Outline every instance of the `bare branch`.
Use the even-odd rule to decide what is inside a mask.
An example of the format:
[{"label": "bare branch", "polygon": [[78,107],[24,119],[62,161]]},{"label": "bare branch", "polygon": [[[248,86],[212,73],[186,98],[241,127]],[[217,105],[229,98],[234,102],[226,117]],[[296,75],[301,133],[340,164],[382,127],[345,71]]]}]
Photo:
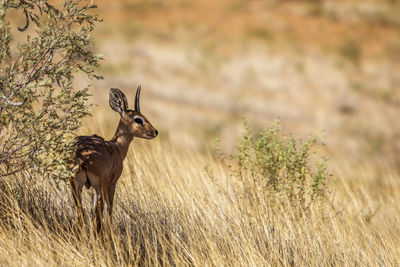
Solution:
[{"label": "bare branch", "polygon": [[26,22],[25,26],[21,28],[22,27],[18,27],[18,30],[22,32],[26,30],[29,26],[30,22],[29,24],[29,18],[28,13],[25,8],[24,11],[26,18]]},{"label": "bare branch", "polygon": [[3,94],[2,93],[2,98],[6,100],[5,101],[9,104],[13,106],[19,106],[23,104],[23,102],[14,102],[10,100]]}]

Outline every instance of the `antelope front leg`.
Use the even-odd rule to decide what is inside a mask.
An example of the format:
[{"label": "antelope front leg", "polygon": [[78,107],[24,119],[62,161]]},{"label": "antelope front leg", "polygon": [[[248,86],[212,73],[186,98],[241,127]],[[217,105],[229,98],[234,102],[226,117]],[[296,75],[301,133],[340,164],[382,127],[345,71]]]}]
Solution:
[{"label": "antelope front leg", "polygon": [[116,184],[114,184],[108,188],[107,193],[107,198],[106,200],[108,205],[107,206],[108,209],[107,209],[109,217],[110,222],[111,224],[112,218],[113,202],[115,190],[116,188]]},{"label": "antelope front leg", "polygon": [[114,184],[105,189],[104,193],[105,213],[105,223],[110,233],[111,233],[112,229],[112,217],[113,201],[116,184]]}]

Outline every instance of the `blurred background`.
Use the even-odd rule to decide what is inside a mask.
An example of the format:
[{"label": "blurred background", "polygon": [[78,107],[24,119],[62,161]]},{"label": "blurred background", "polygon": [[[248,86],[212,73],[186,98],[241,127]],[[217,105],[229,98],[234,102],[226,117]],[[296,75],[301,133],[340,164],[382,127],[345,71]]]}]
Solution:
[{"label": "blurred background", "polygon": [[304,138],[309,133],[318,133],[325,137],[327,153],[336,166],[357,164],[390,167],[397,172],[400,161],[400,0],[311,0],[307,1],[269,0],[117,0],[111,1],[95,1],[102,20],[95,32],[98,53],[105,54],[102,69],[105,79],[94,83],[91,88],[95,105],[93,117],[87,120],[86,125],[97,123],[108,125],[100,134],[110,139],[117,125],[118,115],[108,107],[108,91],[110,87],[117,87],[124,91],[132,104],[136,87],[141,84],[143,89],[141,103],[142,111],[160,131],[160,138],[167,138],[176,145],[206,152],[212,147],[215,139],[219,139],[223,150],[230,152],[242,130],[242,118],[246,117],[254,130],[261,130],[280,117],[283,128],[299,138]]}]

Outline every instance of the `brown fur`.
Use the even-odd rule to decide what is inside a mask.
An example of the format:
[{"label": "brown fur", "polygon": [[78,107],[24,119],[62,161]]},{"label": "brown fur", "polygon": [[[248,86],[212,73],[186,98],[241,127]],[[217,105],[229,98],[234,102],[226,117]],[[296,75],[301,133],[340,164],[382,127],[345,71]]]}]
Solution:
[{"label": "brown fur", "polygon": [[[111,221],[113,202],[116,184],[122,173],[123,167],[123,161],[125,158],[130,144],[134,137],[151,139],[157,136],[158,132],[144,116],[138,110],[128,110],[126,98],[124,94],[117,89],[110,90],[110,106],[121,115],[120,121],[113,138],[108,141],[101,137],[96,135],[88,136],[81,136],[77,137],[77,145],[76,158],[79,164],[79,168],[76,173],[75,177],[71,178],[71,188],[78,212],[78,217],[81,223],[83,222],[83,211],[81,201],[81,195],[83,184],[88,188],[92,186],[94,190],[93,202],[95,215],[95,222],[98,233],[101,229],[101,219],[105,203]],[[144,123],[143,125],[134,121],[139,117]],[[137,92],[137,102],[140,95],[140,86]]]}]

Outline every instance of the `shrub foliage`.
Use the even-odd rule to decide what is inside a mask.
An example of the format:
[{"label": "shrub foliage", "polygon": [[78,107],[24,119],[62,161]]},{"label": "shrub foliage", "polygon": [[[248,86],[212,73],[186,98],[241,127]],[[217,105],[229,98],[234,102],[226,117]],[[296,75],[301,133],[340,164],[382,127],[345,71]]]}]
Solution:
[{"label": "shrub foliage", "polygon": [[[90,78],[102,78],[96,72],[96,68],[101,57],[92,52],[92,43],[90,35],[94,28],[95,22],[99,21],[98,16],[91,11],[95,6],[85,2],[76,0],[67,0],[55,6],[44,0],[3,0],[1,6],[0,17],[0,177],[5,176],[25,170],[35,170],[41,173],[64,179],[71,175],[72,159],[71,155],[74,149],[74,133],[80,125],[80,119],[88,114],[88,88],[77,88],[72,84],[77,73],[84,73]],[[25,25],[14,25],[12,13],[25,17]],[[21,35],[23,41],[14,41],[16,35],[21,39]]]},{"label": "shrub foliage", "polygon": [[318,154],[314,148],[319,143],[317,136],[310,136],[305,140],[297,140],[290,134],[285,133],[280,125],[279,121],[276,121],[256,136],[250,129],[246,121],[244,121],[244,125],[245,131],[238,141],[237,152],[230,155],[231,163],[231,175],[238,180],[240,185],[235,191],[244,194],[244,199],[249,201],[250,206],[257,206],[260,204],[265,204],[269,207],[273,206],[278,207],[294,207],[298,210],[306,210],[313,201],[324,196],[327,191],[327,180],[329,176],[327,169],[326,159]]}]

